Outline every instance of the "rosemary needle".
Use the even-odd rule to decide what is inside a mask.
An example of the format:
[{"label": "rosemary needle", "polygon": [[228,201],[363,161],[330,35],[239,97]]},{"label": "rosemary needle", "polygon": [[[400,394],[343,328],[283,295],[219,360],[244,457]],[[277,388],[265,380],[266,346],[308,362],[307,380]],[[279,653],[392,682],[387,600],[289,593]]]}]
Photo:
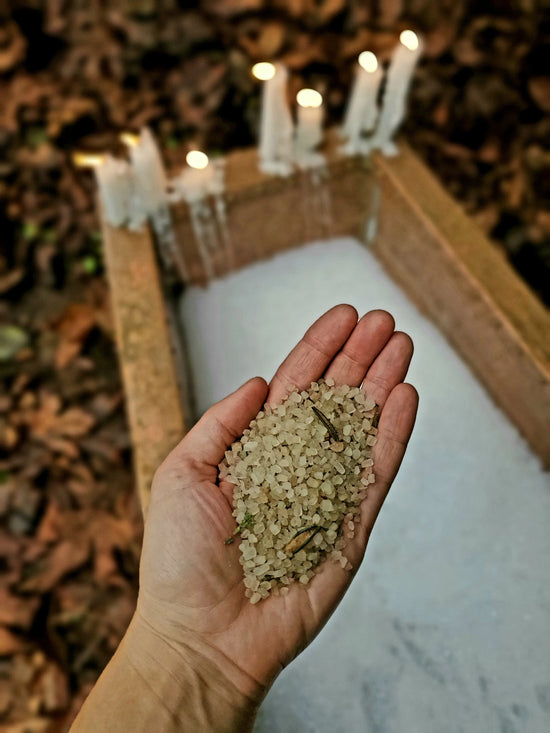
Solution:
[{"label": "rosemary needle", "polygon": [[324,414],[317,408],[314,406],[311,408],[318,419],[328,431],[333,440],[338,441],[339,439],[338,433],[332,424]]},{"label": "rosemary needle", "polygon": [[223,542],[227,545],[234,543],[234,535],[238,534],[245,529],[251,529],[254,523],[254,519],[253,515],[248,512],[246,512],[244,517],[240,524],[239,524],[231,537],[228,538]]}]

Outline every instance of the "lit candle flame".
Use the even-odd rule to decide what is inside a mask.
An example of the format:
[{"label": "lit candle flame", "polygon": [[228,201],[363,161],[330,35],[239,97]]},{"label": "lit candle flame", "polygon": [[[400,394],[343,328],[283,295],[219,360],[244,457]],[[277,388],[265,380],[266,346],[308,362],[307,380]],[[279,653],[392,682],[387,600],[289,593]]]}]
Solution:
[{"label": "lit candle flame", "polygon": [[267,62],[260,62],[255,64],[252,68],[252,73],[255,78],[262,81],[267,81],[271,79],[275,76],[276,69],[273,63]]},{"label": "lit candle flame", "polygon": [[358,62],[364,70],[370,73],[374,73],[378,68],[378,63],[376,55],[370,51],[365,51],[360,54],[358,58]]},{"label": "lit candle flame", "polygon": [[140,140],[140,136],[130,132],[124,132],[119,135],[119,139],[126,145],[129,147],[138,147]]},{"label": "lit candle flame", "polygon": [[75,166],[81,168],[96,168],[102,165],[105,161],[105,156],[101,154],[93,154],[81,152],[76,152],[72,154],[72,159]]},{"label": "lit candle flame", "polygon": [[297,95],[297,102],[301,107],[305,107],[316,108],[321,106],[323,101],[322,95],[318,91],[311,89],[304,88],[300,90]]},{"label": "lit candle flame", "polygon": [[408,50],[413,51],[417,50],[419,45],[419,40],[417,35],[411,30],[404,30],[400,35],[400,41]]},{"label": "lit candle flame", "polygon": [[199,170],[204,170],[208,166],[209,162],[208,156],[203,152],[199,150],[192,150],[187,153],[186,157],[186,161],[188,165],[192,168]]}]

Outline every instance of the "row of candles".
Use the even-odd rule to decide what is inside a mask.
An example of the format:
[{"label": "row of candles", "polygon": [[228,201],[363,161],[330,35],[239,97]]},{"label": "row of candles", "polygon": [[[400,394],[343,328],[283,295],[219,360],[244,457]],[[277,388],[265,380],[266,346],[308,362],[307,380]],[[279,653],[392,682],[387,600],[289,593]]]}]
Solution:
[{"label": "row of candles", "polygon": [[[374,53],[365,50],[359,57],[354,82],[349,99],[341,132],[346,141],[342,152],[350,155],[365,154],[377,148],[387,155],[393,155],[397,152],[392,139],[405,114],[405,104],[413,72],[421,53],[422,47],[420,38],[411,30],[404,30],[400,36],[400,42],[394,51],[388,71],[382,104],[378,108],[378,98],[383,77],[383,72]],[[295,128],[287,100],[287,72],[283,65],[262,62],[255,65],[252,70],[253,75],[264,82],[259,154],[261,167],[265,172],[284,174],[290,172],[293,163],[303,167],[318,161],[315,151],[322,139],[323,109],[323,97],[317,90],[303,89],[297,93],[297,120]]]},{"label": "row of candles", "polygon": [[[393,53],[386,76],[383,100],[378,104],[383,72],[374,53],[366,51],[359,56],[354,80],[347,106],[341,132],[345,142],[341,151],[347,155],[365,154],[377,149],[388,155],[396,154],[393,138],[404,117],[406,100],[413,72],[422,51],[422,40],[411,30],[401,32],[399,43]],[[323,138],[323,97],[315,89],[301,89],[297,95],[296,125],[293,120],[287,97],[288,72],[281,63],[260,62],[252,68],[253,75],[263,82],[259,144],[259,162],[261,170],[269,174],[288,175],[295,166],[306,168],[322,164],[325,159],[316,152]],[[121,136],[129,151],[129,163],[109,156],[75,155],[76,165],[87,165],[95,168],[106,220],[118,227],[124,223],[135,229],[168,204],[167,181],[159,150],[150,131],[146,129],[138,136],[126,133]],[[186,167],[172,185],[181,196],[191,203],[211,193],[220,194],[220,174],[202,151],[194,150],[187,153]]]}]

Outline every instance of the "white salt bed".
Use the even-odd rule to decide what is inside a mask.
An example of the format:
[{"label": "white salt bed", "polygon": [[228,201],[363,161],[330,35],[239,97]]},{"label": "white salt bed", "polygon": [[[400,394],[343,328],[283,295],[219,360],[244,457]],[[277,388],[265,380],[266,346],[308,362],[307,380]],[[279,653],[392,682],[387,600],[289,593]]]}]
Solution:
[{"label": "white salt bed", "polygon": [[381,307],[394,314],[397,329],[408,331],[416,345],[409,378],[421,394],[418,418],[407,456],[376,526],[364,562],[345,599],[316,641],[280,676],[262,705],[255,730],[259,733],[287,733],[298,730],[319,733],[447,733],[491,731],[541,733],[550,729],[550,480],[525,442],[433,325],[422,317],[367,250],[350,238],[308,245],[213,282],[207,289],[189,288],[182,300],[182,317],[190,354],[194,388],[200,412],[257,373],[269,379],[284,356],[318,316],[337,303],[350,302],[360,314]]}]

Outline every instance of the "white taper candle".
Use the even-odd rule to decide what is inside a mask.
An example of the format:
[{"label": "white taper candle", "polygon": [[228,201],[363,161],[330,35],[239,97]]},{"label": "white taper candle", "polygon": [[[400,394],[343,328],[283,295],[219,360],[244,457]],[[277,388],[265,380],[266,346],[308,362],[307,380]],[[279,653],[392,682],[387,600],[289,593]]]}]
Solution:
[{"label": "white taper candle", "polygon": [[409,88],[414,70],[421,54],[423,45],[421,40],[412,30],[404,30],[400,36],[400,42],[394,51],[388,72],[380,117],[372,145],[373,148],[380,149],[388,155],[395,155],[397,150],[392,140],[405,115],[405,106]]},{"label": "white taper candle", "polygon": [[342,129],[342,135],[348,139],[343,151],[352,155],[362,152],[365,148],[361,136],[363,131],[369,132],[374,128],[378,115],[377,98],[382,76],[382,71],[379,65],[375,54],[369,51],[361,52],[358,61],[358,66],[348,104]]},{"label": "white taper candle", "polygon": [[265,83],[262,92],[259,149],[260,168],[265,172],[282,174],[290,172],[291,150],[293,131],[293,124],[287,100],[287,92],[288,72],[281,63],[273,64],[266,62],[255,64],[252,70],[253,75]]},{"label": "white taper candle", "polygon": [[167,205],[167,180],[161,156],[151,131],[145,127],[141,132],[137,142],[129,145],[130,158],[136,181],[137,191],[139,197],[148,215]]},{"label": "white taper candle", "polygon": [[297,124],[295,142],[295,156],[298,160],[314,153],[315,149],[320,143],[322,139],[323,108],[322,105],[323,99],[321,94],[315,90],[311,89],[303,89],[298,92],[297,97],[298,106],[297,113]]},{"label": "white taper candle", "polygon": [[132,171],[126,161],[116,159],[110,155],[106,155],[102,163],[94,168],[100,194],[100,198],[106,221],[114,226],[120,226],[129,223],[132,192]]}]

